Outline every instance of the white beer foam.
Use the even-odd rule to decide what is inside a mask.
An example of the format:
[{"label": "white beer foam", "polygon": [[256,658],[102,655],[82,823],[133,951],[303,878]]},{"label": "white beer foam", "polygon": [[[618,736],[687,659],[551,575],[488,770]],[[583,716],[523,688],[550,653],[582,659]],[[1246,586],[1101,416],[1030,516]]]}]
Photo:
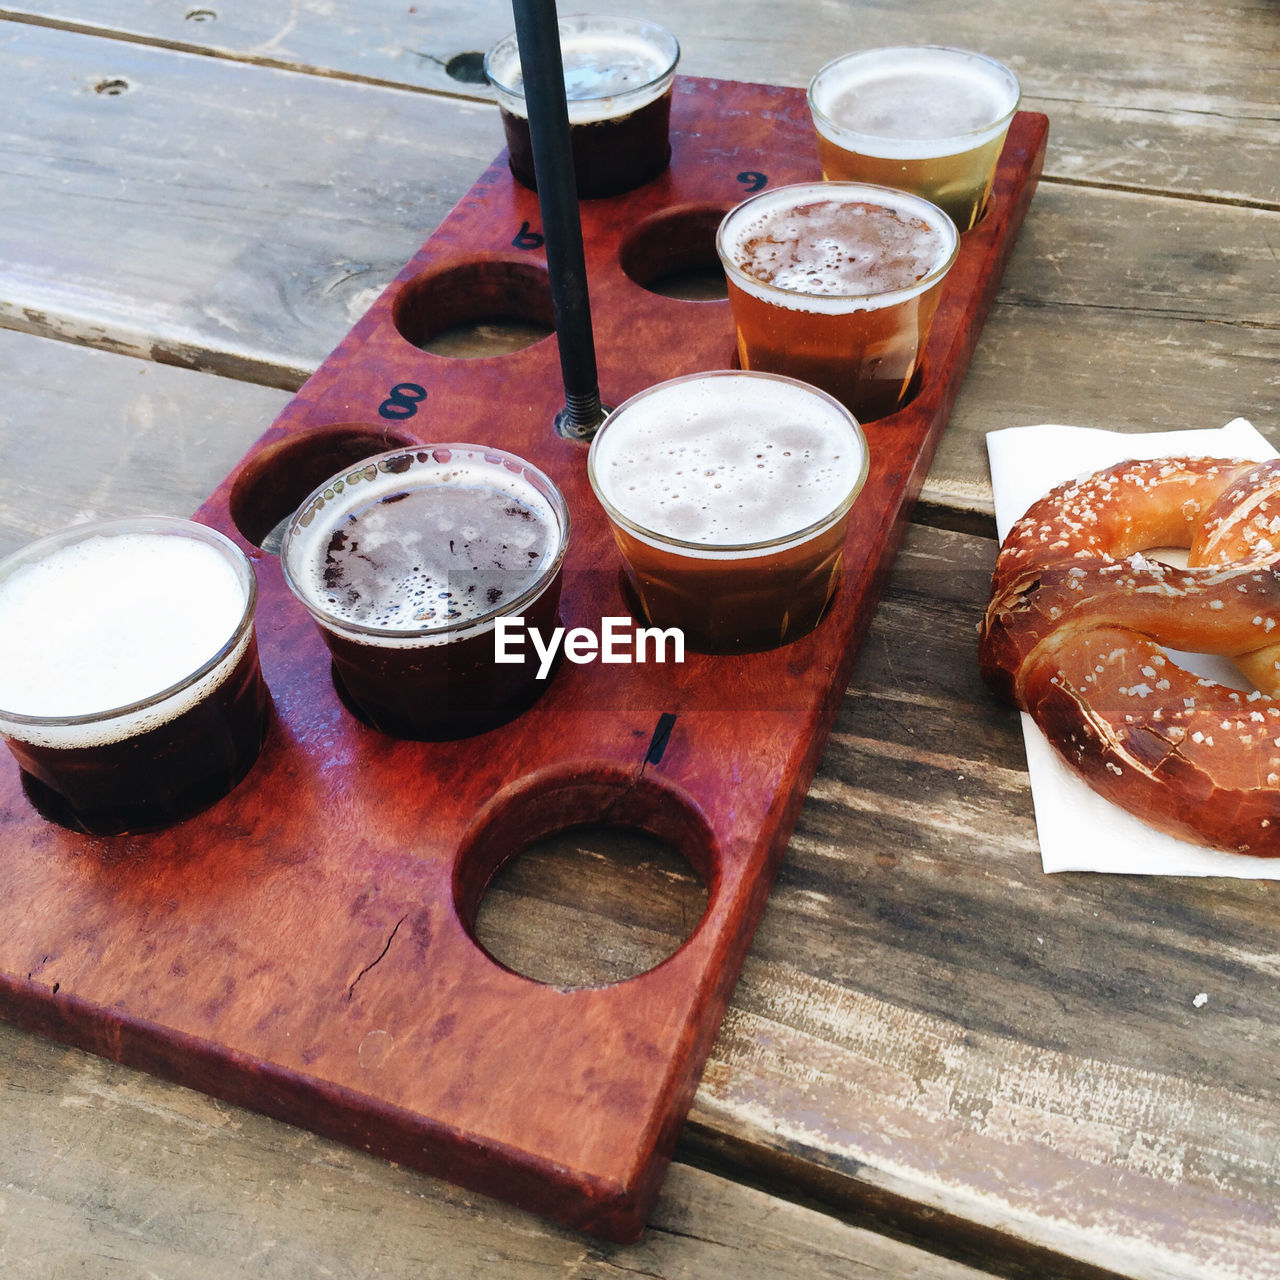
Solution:
[{"label": "white beer foam", "polygon": [[815,126],[824,137],[847,150],[888,159],[923,159],[977,148],[1003,133],[1020,98],[1019,82],[1007,68],[985,56],[962,50],[928,46],[873,50],[838,60],[819,71],[809,91]]},{"label": "white beer foam", "polygon": [[[733,265],[732,280],[740,288],[771,305],[812,314],[841,315],[896,306],[936,285],[939,271],[955,254],[959,242],[954,223],[939,208],[916,196],[871,185],[832,182],[780,187],[751,198],[726,215],[718,234],[718,247],[723,261]],[[921,278],[900,287],[860,293],[844,288],[844,279],[855,278],[859,246],[830,235],[810,239],[805,268],[791,272],[777,270],[772,263],[762,263],[772,274],[771,280],[758,279],[751,271],[747,244],[759,238],[785,255],[812,236],[808,219],[791,216],[790,209],[825,204],[868,205],[892,211],[902,218],[928,223],[918,256]],[[895,218],[896,226],[882,224],[872,233],[894,235],[907,229]],[[872,269],[877,255],[867,255]],[[868,221],[877,223],[873,209]]]},{"label": "white beer foam", "polygon": [[[193,538],[148,532],[97,534],[54,551],[45,558],[17,569],[0,587],[0,730],[10,737],[43,746],[84,747],[118,741],[167,722],[203,698],[228,675],[252,637],[250,627],[232,653],[195,684],[148,708],[113,717],[108,713],[157,696],[208,664],[238,631],[247,604],[246,591],[234,567],[219,549]],[[104,720],[84,725],[32,725],[9,719],[9,714],[50,719],[104,715]]]},{"label": "white beer foam", "polygon": [[[393,506],[363,515],[362,544],[370,553],[387,543],[421,548],[421,571],[412,582],[400,583],[377,603],[376,612],[350,607],[324,583],[326,548],[341,517],[350,510],[366,508],[389,495],[436,486],[503,494],[531,512],[548,531],[543,557],[523,571],[520,585],[511,585],[516,570],[492,571],[504,577],[504,600],[516,600],[556,560],[565,539],[558,511],[528,478],[502,464],[466,459],[456,447],[449,462],[418,461],[407,470],[383,470],[371,464],[348,473],[338,494],[327,486],[325,501],[307,525],[301,524],[301,512],[291,524],[281,556],[289,583],[320,624],[338,632],[353,628],[364,642],[391,648],[416,647],[447,643],[493,630],[496,618],[452,592],[441,551],[451,540],[471,540],[479,531],[456,519],[456,513],[433,513],[426,522],[406,530]],[[461,616],[451,622],[437,621],[426,624],[413,618],[423,594],[448,591]],[[535,531],[513,524],[505,526],[507,545],[518,547],[524,533],[531,548],[538,539]],[[540,597],[541,590],[522,607]],[[555,577],[548,575],[543,590]],[[479,618],[474,628],[464,625]]]},{"label": "white beer foam", "polygon": [[[561,30],[561,50],[569,121],[576,124],[601,122],[629,114],[655,100],[670,89],[674,65],[668,52],[640,33]],[[509,55],[491,69],[512,96],[504,99],[504,105],[514,114],[528,118],[524,96],[524,78],[514,41]]]},{"label": "white beer foam", "polygon": [[769,553],[743,550],[744,544],[779,541],[799,545],[822,530],[810,528],[839,511],[861,486],[867,460],[863,436],[840,406],[802,383],[758,375],[723,374],[662,384],[615,411],[593,441],[590,463],[598,495],[632,524],[659,537],[640,537],[651,545],[662,546],[661,538],[703,544],[697,548],[680,547],[680,554],[696,558],[727,559]]}]

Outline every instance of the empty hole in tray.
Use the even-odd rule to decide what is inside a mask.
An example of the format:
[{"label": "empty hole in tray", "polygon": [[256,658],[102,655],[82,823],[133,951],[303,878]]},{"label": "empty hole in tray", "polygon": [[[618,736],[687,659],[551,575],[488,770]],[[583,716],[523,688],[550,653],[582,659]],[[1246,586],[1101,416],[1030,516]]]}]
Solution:
[{"label": "empty hole in tray", "polygon": [[714,840],[694,806],[661,787],[633,777],[579,780],[559,786],[548,780],[483,816],[463,846],[455,878],[455,892],[461,920],[482,949],[502,966],[536,981],[563,989],[598,987],[625,981],[655,968],[681,948],[704,918],[715,883]]},{"label": "empty hole in tray", "polygon": [[277,554],[284,524],[311,492],[331,476],[371,456],[413,442],[411,438],[380,426],[353,423],[329,426],[281,439],[265,446],[248,461],[233,483],[229,504],[231,517],[240,533],[252,544]]},{"label": "empty hole in tray", "polygon": [[491,357],[510,354],[549,337],[554,331],[554,310],[547,271],[540,265],[494,258],[471,261],[419,276],[406,285],[393,306],[392,320],[399,334],[413,346],[435,355],[451,358]]},{"label": "empty hole in tray", "polygon": [[640,222],[627,236],[620,249],[620,264],[629,278],[652,293],[688,301],[717,301],[727,298],[727,287],[715,246],[715,235],[727,208],[717,205],[691,205],[664,210]]}]

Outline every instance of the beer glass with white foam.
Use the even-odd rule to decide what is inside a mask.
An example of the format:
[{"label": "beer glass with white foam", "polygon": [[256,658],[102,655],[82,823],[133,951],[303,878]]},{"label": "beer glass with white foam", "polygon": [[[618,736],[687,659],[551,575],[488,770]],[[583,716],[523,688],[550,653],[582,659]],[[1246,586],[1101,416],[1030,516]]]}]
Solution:
[{"label": "beer glass with white foam", "polygon": [[467,444],[431,444],[390,451],[371,458],[321,485],[301,506],[286,527],[280,554],[286,581],[316,623],[330,653],[335,687],[354,715],[390,736],[423,740],[457,739],[499,726],[530,707],[550,679],[539,679],[536,659],[496,662],[496,620],[522,616],[526,627],[549,633],[556,625],[562,565],[570,533],[569,511],[555,482],[531,464],[501,449]]},{"label": "beer glass with white foam", "polygon": [[941,210],[919,197],[869,184],[817,182],[766,189],[730,211],[720,224],[715,245],[725,272],[741,368],[791,376],[824,389],[845,404],[863,424],[895,412],[909,398],[945,278],[957,254],[959,239],[955,226]]},{"label": "beer glass with white foam", "polygon": [[258,756],[269,722],[270,699],[261,676],[253,624],[257,588],[253,570],[242,550],[219,532],[194,522],[166,517],[138,517],[85,523],[38,540],[0,563],[0,731],[21,770],[24,788],[40,813],[75,830],[101,835],[157,829],[189,816],[226,794],[245,776]]},{"label": "beer glass with white foam", "polygon": [[[618,16],[576,15],[558,21],[577,195],[584,198],[615,196],[650,181],[665,170],[670,160],[669,117],[679,46],[674,36],[655,23]],[[516,35],[512,34],[496,44],[485,56],[485,71],[496,92],[509,150],[509,166],[515,178],[530,189],[536,186],[524,81]]]},{"label": "beer glass with white foam", "polygon": [[680,377],[644,390],[614,410],[594,437],[588,456],[588,476],[610,522],[638,608],[654,627],[682,629],[687,648],[708,654],[767,650],[796,639],[817,627],[839,585],[849,513],[868,473],[865,437],[852,414],[828,394],[795,380],[774,375],[722,370]]},{"label": "beer glass with white foam", "polygon": [[823,174],[828,180],[853,180],[898,188],[920,195],[942,208],[963,232],[976,224],[984,212],[1007,132],[1020,98],[1020,84],[1010,68],[980,53],[940,45],[875,49],[846,55],[825,65],[810,82],[808,96]]}]

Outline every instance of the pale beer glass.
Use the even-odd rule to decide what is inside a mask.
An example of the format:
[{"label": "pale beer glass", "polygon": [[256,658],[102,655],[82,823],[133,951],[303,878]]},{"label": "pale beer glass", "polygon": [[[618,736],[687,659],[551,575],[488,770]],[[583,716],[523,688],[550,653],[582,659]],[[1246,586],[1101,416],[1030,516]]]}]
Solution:
[{"label": "pale beer glass", "polygon": [[434,740],[464,737],[500,726],[530,707],[549,682],[538,678],[536,659],[496,662],[497,620],[522,616],[527,626],[549,633],[556,626],[562,567],[570,532],[569,512],[557,485],[538,468],[511,453],[487,446],[448,443],[405,447],[369,458],[320,485],[288,522],[280,551],[285,581],[310,614],[331,654],[334,685],[349,709],[369,726],[394,737]]},{"label": "pale beer glass", "polygon": [[188,817],[225,795],[248,773],[258,756],[270,722],[270,699],[261,675],[254,626],[257,586],[253,568],[240,548],[221,533],[192,521],[150,515],[84,523],[37,540],[0,563],[0,732],[18,762],[27,794],[41,814],[73,829],[101,836],[156,829]]},{"label": "pale beer glass", "polygon": [[909,194],[869,184],[817,182],[766,189],[730,211],[720,225],[715,243],[726,277],[741,368],[798,377],[834,395],[864,424],[896,412],[910,396],[946,275],[956,257],[960,238],[950,218],[930,202]]},{"label": "pale beer glass", "polygon": [[984,212],[1007,132],[1020,99],[1020,84],[1011,69],[983,54],[941,45],[875,49],[849,54],[828,63],[811,80],[808,93],[822,171],[827,180],[852,180],[898,188],[922,196],[943,209],[962,232],[974,227]]},{"label": "pale beer glass", "polygon": [[719,370],[672,379],[638,393],[612,412],[594,438],[588,456],[588,478],[610,522],[637,608],[653,627],[681,629],[688,649],[708,654],[767,650],[799,638],[819,625],[841,580],[848,517],[868,471],[866,440],[854,416],[831,396],[796,380],[766,374]]}]

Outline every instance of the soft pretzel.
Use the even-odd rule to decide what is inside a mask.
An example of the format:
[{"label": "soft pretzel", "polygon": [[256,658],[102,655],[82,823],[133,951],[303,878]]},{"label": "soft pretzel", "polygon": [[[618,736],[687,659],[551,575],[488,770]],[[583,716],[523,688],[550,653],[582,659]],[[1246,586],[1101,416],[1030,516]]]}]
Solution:
[{"label": "soft pretzel", "polygon": [[[1034,505],[1010,531],[997,558],[988,610],[979,632],[982,675],[995,692],[1030,714],[1059,754],[1099,793],[1156,827],[1201,844],[1264,856],[1280,856],[1280,460],[1263,464],[1201,457],[1127,462],[1058,488]],[[1229,656],[1257,687],[1247,693],[1192,674],[1167,655],[1165,647]],[[1188,568],[1171,567],[1142,553],[1160,547],[1187,547]]]}]

